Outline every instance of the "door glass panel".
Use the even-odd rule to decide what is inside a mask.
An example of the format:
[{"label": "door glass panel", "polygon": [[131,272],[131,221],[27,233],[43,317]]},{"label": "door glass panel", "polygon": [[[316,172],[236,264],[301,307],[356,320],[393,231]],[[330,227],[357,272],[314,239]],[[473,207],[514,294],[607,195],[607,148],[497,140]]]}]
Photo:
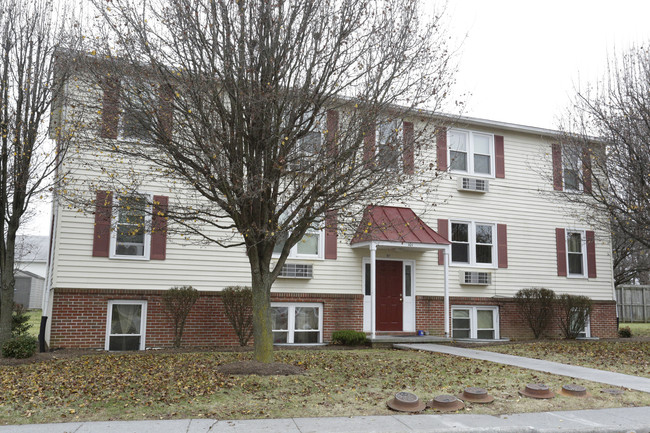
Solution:
[{"label": "door glass panel", "polygon": [[405,269],[405,296],[411,296],[412,292],[412,275],[411,277],[412,270],[412,266],[406,264]]},{"label": "door glass panel", "polygon": [[367,296],[371,296],[371,271],[370,273],[371,268],[371,264],[367,263],[369,264],[365,264],[365,295]]}]

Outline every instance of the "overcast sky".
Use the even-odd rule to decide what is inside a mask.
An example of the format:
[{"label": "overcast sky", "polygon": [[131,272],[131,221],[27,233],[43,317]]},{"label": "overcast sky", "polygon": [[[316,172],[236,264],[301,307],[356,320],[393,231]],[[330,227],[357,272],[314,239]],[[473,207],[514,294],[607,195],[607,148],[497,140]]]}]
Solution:
[{"label": "overcast sky", "polygon": [[[585,1],[579,0],[547,0],[543,1],[507,0],[448,0],[446,17],[455,46],[459,47],[459,72],[457,76],[457,94],[469,93],[465,115],[506,122],[555,129],[558,118],[567,107],[576,85],[593,82],[604,74],[607,56],[650,41],[650,0]],[[40,215],[23,231],[35,234],[49,235],[49,205],[42,205],[38,207]],[[426,7],[445,5],[442,0],[422,0]]]},{"label": "overcast sky", "polygon": [[650,1],[556,0],[535,1],[479,0],[448,0],[447,14],[453,37],[462,42],[460,49],[460,70],[457,76],[457,90],[472,93],[467,102],[466,115],[476,117],[554,129],[557,125],[557,118],[569,104],[569,99],[577,85],[595,81],[604,73],[607,56],[650,41]]}]

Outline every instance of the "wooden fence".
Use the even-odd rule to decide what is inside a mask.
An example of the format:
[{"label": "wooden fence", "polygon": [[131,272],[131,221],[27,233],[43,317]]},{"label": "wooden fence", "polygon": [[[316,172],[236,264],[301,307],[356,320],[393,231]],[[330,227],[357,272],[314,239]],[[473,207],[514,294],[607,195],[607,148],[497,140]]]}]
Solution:
[{"label": "wooden fence", "polygon": [[616,288],[617,308],[618,315],[620,322],[650,322],[650,286],[620,286]]}]

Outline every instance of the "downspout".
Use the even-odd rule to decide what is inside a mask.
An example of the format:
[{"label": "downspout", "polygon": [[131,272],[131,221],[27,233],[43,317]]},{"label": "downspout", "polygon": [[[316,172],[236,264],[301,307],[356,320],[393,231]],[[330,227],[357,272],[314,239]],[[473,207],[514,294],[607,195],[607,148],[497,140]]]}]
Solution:
[{"label": "downspout", "polygon": [[376,269],[376,245],[373,241],[370,244],[370,271],[371,305],[371,338],[375,340],[376,334]]},{"label": "downspout", "polygon": [[444,332],[445,338],[450,338],[450,311],[449,288],[449,256],[450,246],[446,245],[443,251],[444,265],[444,280],[443,284],[444,296],[444,312],[443,316],[444,320]]},{"label": "downspout", "polygon": [[50,249],[48,255],[46,278],[42,301],[42,313],[38,338],[39,342],[39,352],[46,352],[46,343],[45,338],[48,316],[50,297],[50,292],[52,284],[53,274],[54,252],[55,250],[56,234],[57,208],[55,204],[55,199],[53,196],[52,205],[52,214],[50,236]]}]

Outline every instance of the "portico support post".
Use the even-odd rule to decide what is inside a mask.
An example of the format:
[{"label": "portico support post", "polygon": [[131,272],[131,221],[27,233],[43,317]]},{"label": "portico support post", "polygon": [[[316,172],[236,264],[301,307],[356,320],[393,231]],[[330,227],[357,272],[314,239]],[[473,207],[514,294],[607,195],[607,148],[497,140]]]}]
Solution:
[{"label": "portico support post", "polygon": [[450,311],[449,288],[449,259],[450,247],[447,245],[443,251],[444,263],[444,281],[443,285],[444,291],[444,312],[443,316],[444,320],[444,332],[445,338],[450,338]]},{"label": "portico support post", "polygon": [[376,336],[376,245],[373,241],[370,244],[370,278],[371,300],[371,337],[373,340]]}]

